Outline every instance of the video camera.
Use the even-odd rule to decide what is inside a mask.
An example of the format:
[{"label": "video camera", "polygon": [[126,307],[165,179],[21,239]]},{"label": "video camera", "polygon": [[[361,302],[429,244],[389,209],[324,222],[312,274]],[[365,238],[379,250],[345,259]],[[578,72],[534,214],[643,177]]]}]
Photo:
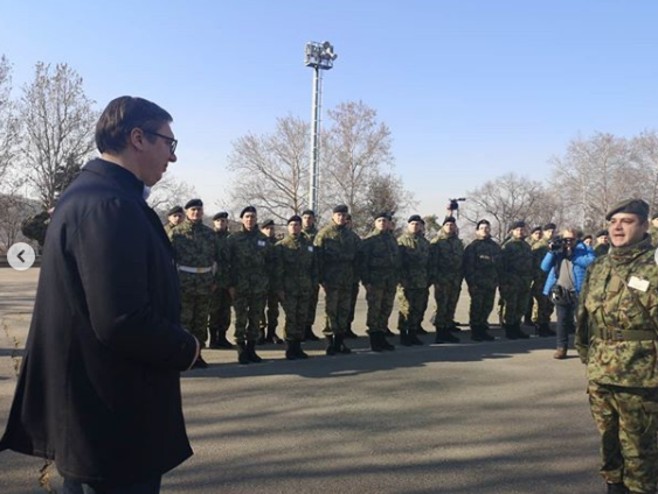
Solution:
[{"label": "video camera", "polygon": [[457,203],[461,202],[466,201],[466,198],[462,197],[460,198],[455,198],[449,199],[449,203],[447,207],[447,210],[451,212],[451,213],[459,209],[459,204]]}]

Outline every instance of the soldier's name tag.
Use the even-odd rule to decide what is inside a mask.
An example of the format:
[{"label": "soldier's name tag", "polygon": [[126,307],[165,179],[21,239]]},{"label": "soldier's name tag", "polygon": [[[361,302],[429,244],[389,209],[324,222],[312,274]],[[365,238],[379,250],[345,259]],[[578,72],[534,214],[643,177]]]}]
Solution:
[{"label": "soldier's name tag", "polygon": [[307,248],[308,252],[311,252],[312,253],[314,249],[314,247],[312,246],[308,246]]},{"label": "soldier's name tag", "polygon": [[648,289],[650,284],[648,280],[641,279],[636,276],[631,276],[630,281],[629,279],[628,286],[631,288],[633,288],[643,292],[646,292]]},{"label": "soldier's name tag", "polygon": [[263,240],[259,240],[258,242],[258,246],[260,247],[264,247],[266,246],[266,242]]}]

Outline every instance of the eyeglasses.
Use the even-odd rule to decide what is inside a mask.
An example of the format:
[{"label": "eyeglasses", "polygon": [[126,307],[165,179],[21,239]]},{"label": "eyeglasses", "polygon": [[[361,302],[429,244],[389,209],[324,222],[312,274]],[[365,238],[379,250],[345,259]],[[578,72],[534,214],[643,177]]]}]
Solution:
[{"label": "eyeglasses", "polygon": [[158,137],[162,138],[168,142],[170,146],[170,153],[174,155],[177,145],[178,141],[175,139],[165,135],[155,132],[143,129],[142,129],[144,133],[154,135]]}]

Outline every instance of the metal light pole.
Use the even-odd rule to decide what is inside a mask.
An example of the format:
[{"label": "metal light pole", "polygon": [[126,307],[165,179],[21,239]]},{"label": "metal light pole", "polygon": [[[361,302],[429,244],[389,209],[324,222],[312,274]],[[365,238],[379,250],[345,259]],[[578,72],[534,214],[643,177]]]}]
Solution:
[{"label": "metal light pole", "polygon": [[322,43],[314,42],[307,42],[305,49],[305,65],[314,69],[313,77],[312,96],[311,149],[309,190],[308,204],[310,209],[317,213],[318,211],[318,189],[319,155],[319,122],[320,104],[319,104],[321,92],[320,87],[320,70],[328,70],[333,67],[333,63],[337,56],[330,42],[326,41]]}]

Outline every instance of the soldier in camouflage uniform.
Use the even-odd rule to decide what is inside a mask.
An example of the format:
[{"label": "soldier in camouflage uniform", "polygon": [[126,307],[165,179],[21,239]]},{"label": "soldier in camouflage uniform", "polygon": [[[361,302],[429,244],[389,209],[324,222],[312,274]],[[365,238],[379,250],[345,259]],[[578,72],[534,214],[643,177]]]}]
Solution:
[{"label": "soldier in camouflage uniform", "polygon": [[496,339],[488,333],[489,328],[488,319],[493,309],[496,289],[498,285],[501,259],[501,250],[499,245],[491,238],[489,221],[483,219],[476,224],[476,238],[464,249],[463,266],[464,276],[466,280],[470,297],[469,320],[471,331],[471,339],[475,341],[490,341]]},{"label": "soldier in camouflage uniform", "polygon": [[[311,294],[307,316],[307,321],[304,328],[304,340],[309,341],[318,341],[319,339],[313,332],[312,328],[315,321],[319,292],[319,283],[316,283],[311,290]],[[316,220],[314,211],[310,209],[302,211],[302,232],[312,244],[313,244],[318,231],[316,224],[315,225]]]},{"label": "soldier in camouflage uniform", "polygon": [[424,308],[430,284],[429,274],[430,262],[430,243],[424,236],[422,232],[423,219],[418,215],[412,215],[408,220],[407,231],[400,236],[397,241],[400,253],[400,283],[397,290],[399,313],[398,321],[400,334],[400,343],[405,346],[424,344],[417,336],[417,329],[423,316]]},{"label": "soldier in camouflage uniform", "polygon": [[462,264],[464,251],[463,243],[458,237],[455,217],[449,216],[444,219],[441,229],[430,244],[430,281],[434,286],[435,309],[434,322],[436,333],[435,343],[456,343],[460,340],[450,332],[458,330],[454,321],[455,312],[461,290],[461,286],[463,278]]},{"label": "soldier in camouflage uniform", "polygon": [[[350,309],[347,328],[345,332],[344,337],[348,339],[357,339],[358,335],[352,330],[352,326],[355,316],[355,310],[360,288],[359,278],[356,274],[353,280],[352,289],[350,297]],[[346,227],[353,231],[353,226],[351,214],[347,213],[347,218]],[[356,235],[360,246],[361,238],[357,235]],[[360,261],[356,260],[358,264]]]},{"label": "soldier in camouflage uniform", "polygon": [[[536,314],[537,307],[536,306],[532,291],[532,284],[531,287],[531,292],[528,301],[524,318],[524,325],[534,326],[533,317],[533,313]],[[540,241],[542,237],[542,226],[534,226],[531,231],[529,235],[525,239],[532,249],[536,243]]]},{"label": "soldier in camouflage uniform", "polygon": [[608,238],[608,231],[604,229],[597,232],[596,237],[596,244],[594,248],[594,253],[598,258],[608,253],[610,246]]},{"label": "soldier in camouflage uniform", "polygon": [[[279,344],[283,344],[283,340],[276,335],[276,329],[278,325],[279,311],[279,297],[277,292],[273,285],[269,289],[265,299],[263,310],[260,321],[259,332],[260,334],[258,344],[270,343]],[[261,231],[268,239],[269,243],[273,246],[278,242],[275,236],[275,222],[271,219],[267,219],[260,226]]]},{"label": "soldier in camouflage uniform", "polygon": [[238,360],[240,364],[257,363],[263,359],[255,353],[255,347],[259,334],[259,325],[265,302],[265,298],[275,271],[275,255],[273,246],[265,235],[258,229],[256,208],[252,206],[246,206],[242,211],[240,215],[242,226],[241,230],[229,236],[227,243],[227,251],[229,270],[229,288],[235,313],[235,336],[238,347]]},{"label": "soldier in camouflage uniform", "polygon": [[394,346],[387,341],[385,333],[392,310],[399,277],[399,250],[396,240],[389,228],[391,217],[389,213],[383,212],[375,216],[375,229],[363,240],[360,265],[361,273],[361,279],[366,291],[367,309],[367,327],[372,351],[378,352],[394,350]]},{"label": "soldier in camouflage uniform", "polygon": [[317,259],[313,245],[306,235],[301,233],[301,217],[294,215],[287,220],[288,236],[276,243],[275,247],[277,267],[275,281],[275,287],[278,292],[285,315],[284,335],[286,343],[286,358],[292,360],[309,358],[307,354],[303,351],[301,345],[304,338],[304,333],[313,288],[318,282],[318,276]]},{"label": "soldier in camouflage uniform", "polygon": [[[204,347],[207,337],[207,327],[209,315],[211,294],[213,290],[214,280],[213,270],[216,261],[217,245],[214,233],[210,228],[203,224],[203,202],[199,199],[191,199],[185,206],[185,220],[171,230],[169,235],[174,252],[174,257],[178,266],[181,294],[181,325],[193,334]],[[194,366],[204,368],[207,364],[200,355]]]},{"label": "soldier in camouflage uniform", "polygon": [[356,234],[346,226],[348,210],[346,205],[338,205],[333,210],[331,223],[320,230],[315,239],[316,252],[318,257],[319,275],[320,282],[325,292],[325,302],[326,322],[324,333],[328,343],[326,351],[327,355],[331,355],[351,353],[350,349],[344,344],[344,336],[348,325],[353,284],[356,277],[356,265],[360,240]]},{"label": "soldier in camouflage uniform", "polygon": [[165,231],[169,237],[174,227],[180,224],[183,220],[185,216],[184,209],[178,205],[171,208],[167,213],[167,222],[164,226]]},{"label": "soldier in camouflage uniform", "polygon": [[228,227],[228,212],[219,212],[213,216],[213,223],[217,247],[217,267],[215,273],[215,289],[211,297],[209,321],[210,348],[222,348],[231,349],[233,346],[226,337],[231,321],[231,298],[228,289],[228,262],[226,248],[229,234]]},{"label": "soldier in camouflage uniform", "polygon": [[517,221],[512,226],[511,230],[512,236],[502,247],[501,260],[501,267],[499,287],[501,297],[504,301],[503,308],[503,326],[505,330],[505,334],[508,339],[527,339],[529,336],[521,330],[521,323],[529,299],[531,284],[534,274],[534,260],[530,245],[525,241],[526,227],[524,221]]},{"label": "soldier in camouflage uniform", "polygon": [[549,249],[549,242],[552,241],[556,227],[554,223],[547,223],[543,229],[542,238],[535,242],[531,246],[535,269],[531,289],[531,296],[534,302],[531,318],[536,330],[536,334],[541,337],[545,337],[556,336],[555,332],[550,327],[550,321],[554,308],[552,303],[549,298],[543,292],[547,277],[547,275],[541,268],[541,264]]},{"label": "soldier in camouflage uniform", "polygon": [[658,271],[650,238],[647,234],[649,205],[640,199],[630,199],[617,204],[606,214],[612,246],[607,255],[597,258],[588,270],[581,294],[578,312],[575,343],[581,359],[587,365],[588,391],[592,416],[601,435],[602,464],[600,472],[607,483],[609,493],[655,494],[657,485],[658,473],[658,367]]}]

